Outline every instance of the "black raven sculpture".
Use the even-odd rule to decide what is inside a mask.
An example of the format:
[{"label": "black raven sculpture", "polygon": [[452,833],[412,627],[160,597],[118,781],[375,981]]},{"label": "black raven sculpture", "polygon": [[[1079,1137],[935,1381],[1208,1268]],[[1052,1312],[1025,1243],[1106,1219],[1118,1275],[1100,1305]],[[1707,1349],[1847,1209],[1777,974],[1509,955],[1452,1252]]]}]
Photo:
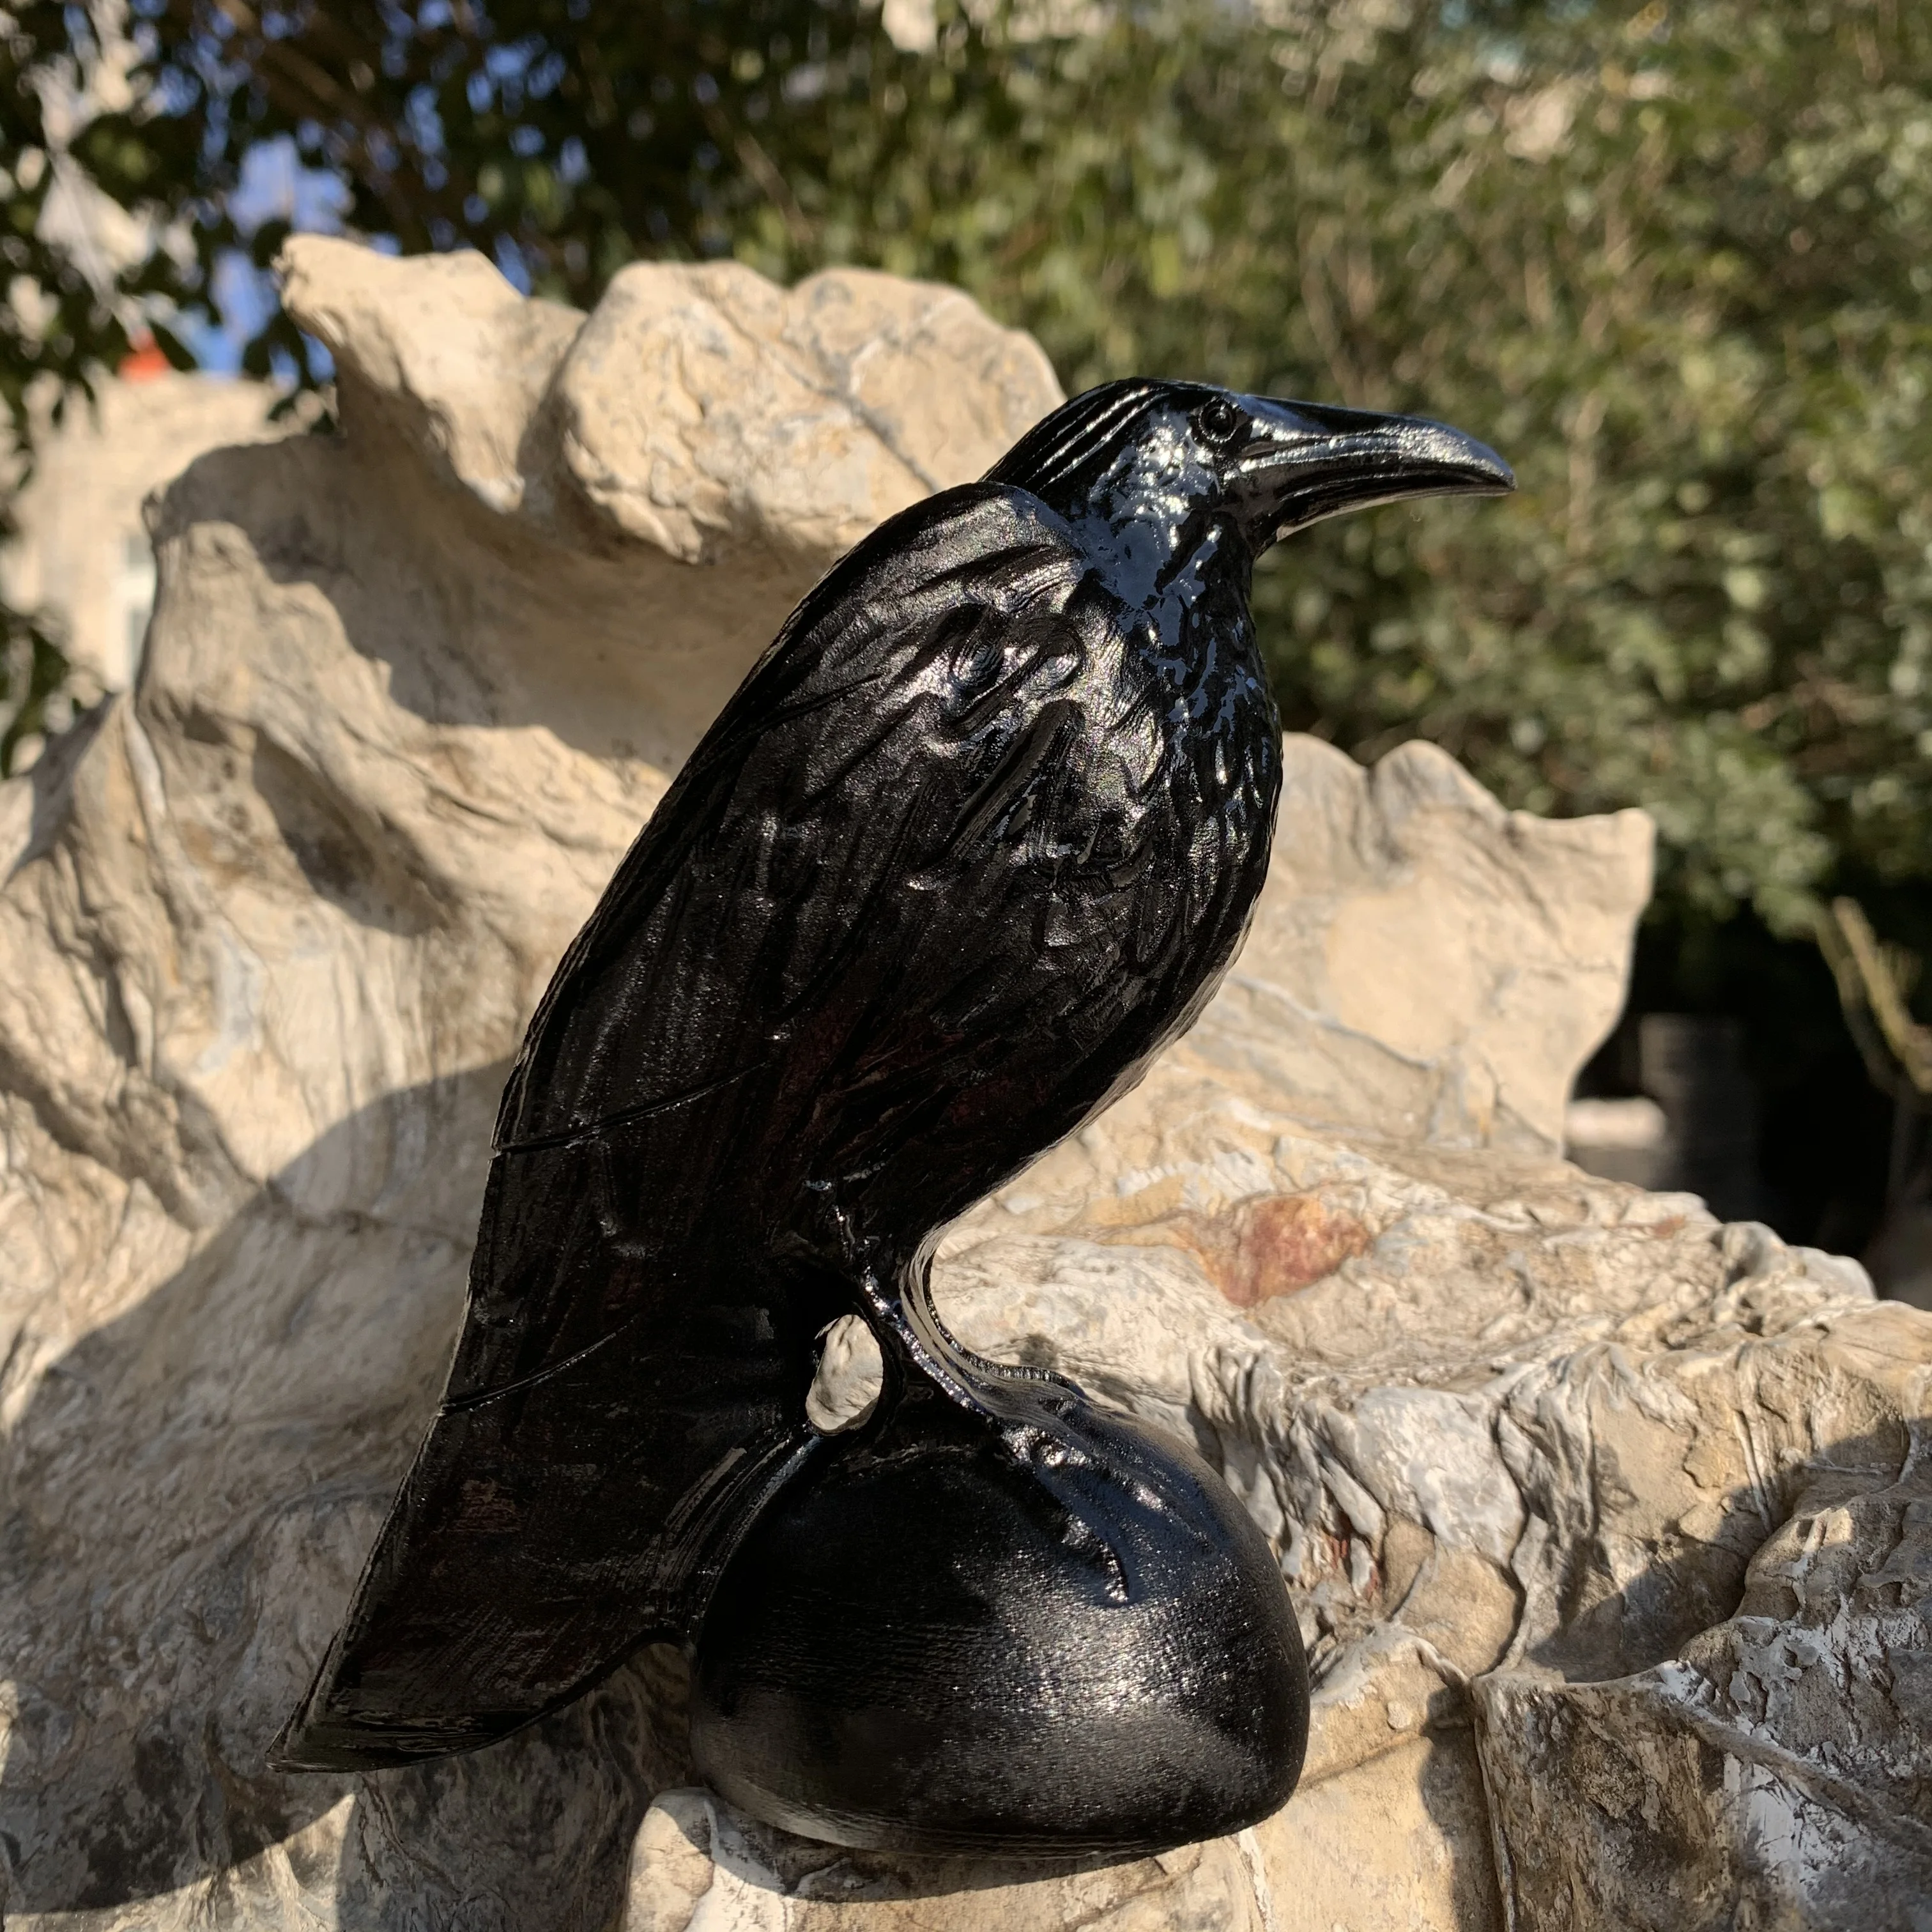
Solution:
[{"label": "black raven sculpture", "polygon": [[[926,1285],[936,1231],[1120,1094],[1197,1013],[1235,952],[1265,872],[1280,782],[1279,730],[1247,608],[1253,560],[1279,538],[1327,514],[1411,496],[1507,490],[1510,471],[1484,446],[1435,423],[1139,380],[1095,388],[1043,420],[980,483],[940,491],[863,540],[806,598],[691,758],[556,970],[503,1094],[464,1322],[446,1394],[317,1678],[275,1748],[283,1768],[371,1768],[485,1744],[574,1697],[652,1639],[694,1646],[694,1754],[723,1793],[767,1820],[845,1844],[995,1852],[1144,1850],[1237,1828],[1274,1809],[1299,1774],[1308,1696],[1299,1635],[1268,1546],[1221,1484],[1182,1446],[1091,1405],[1064,1378],[980,1360],[946,1333]],[[805,1412],[820,1334],[855,1312],[881,1343],[885,1386],[860,1425],[822,1435]]]}]

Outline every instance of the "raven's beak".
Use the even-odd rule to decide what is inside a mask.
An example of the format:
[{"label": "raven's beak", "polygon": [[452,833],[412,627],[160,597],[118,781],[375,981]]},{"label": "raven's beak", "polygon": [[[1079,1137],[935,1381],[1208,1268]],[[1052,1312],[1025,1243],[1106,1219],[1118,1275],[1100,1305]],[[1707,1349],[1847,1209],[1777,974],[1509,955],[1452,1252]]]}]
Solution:
[{"label": "raven's beak", "polygon": [[1257,552],[1294,531],[1337,513],[1412,497],[1450,494],[1501,494],[1516,487],[1511,469],[1488,447],[1458,430],[1431,420],[1257,397],[1240,399],[1250,423],[1246,439],[1232,454],[1233,490],[1250,541]]}]

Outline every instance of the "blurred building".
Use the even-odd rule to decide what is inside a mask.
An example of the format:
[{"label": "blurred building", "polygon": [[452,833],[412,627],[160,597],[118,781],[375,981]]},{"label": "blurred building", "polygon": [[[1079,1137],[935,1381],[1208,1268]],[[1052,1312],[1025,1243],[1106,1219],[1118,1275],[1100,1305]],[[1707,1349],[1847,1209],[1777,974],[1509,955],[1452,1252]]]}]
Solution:
[{"label": "blurred building", "polygon": [[100,386],[94,408],[82,397],[70,400],[64,423],[39,436],[34,476],[17,502],[20,536],[0,553],[0,592],[17,608],[51,614],[81,688],[125,689],[136,674],[154,590],[154,563],[142,513],[146,497],[213,447],[278,439],[296,424],[268,420],[278,392],[266,385],[204,375],[176,374],[154,355],[134,358],[121,376]]}]

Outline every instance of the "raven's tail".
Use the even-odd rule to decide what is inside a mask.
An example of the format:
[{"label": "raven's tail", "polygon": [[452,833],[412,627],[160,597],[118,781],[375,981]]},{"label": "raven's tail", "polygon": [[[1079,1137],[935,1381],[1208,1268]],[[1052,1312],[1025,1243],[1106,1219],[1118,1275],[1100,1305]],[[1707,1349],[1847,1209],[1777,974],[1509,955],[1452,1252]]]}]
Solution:
[{"label": "raven's tail", "polygon": [[[484,1746],[573,1700],[650,1642],[692,1631],[730,1547],[730,1534],[809,1456],[818,1438],[805,1422],[780,1419],[763,1390],[746,1389],[739,1403],[695,1394],[663,1356],[643,1362],[621,1335],[535,1381],[440,1413],[386,1521],[343,1624],[306,1695],[269,1751],[278,1771],[360,1771]],[[706,1472],[682,1496],[667,1493],[666,1472],[692,1468],[694,1454]]]}]

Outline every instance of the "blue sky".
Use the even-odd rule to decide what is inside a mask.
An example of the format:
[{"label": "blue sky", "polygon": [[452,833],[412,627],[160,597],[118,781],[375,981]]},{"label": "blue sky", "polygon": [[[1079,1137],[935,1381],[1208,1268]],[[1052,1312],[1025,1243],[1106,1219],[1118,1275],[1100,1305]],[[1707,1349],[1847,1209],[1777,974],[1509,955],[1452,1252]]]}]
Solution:
[{"label": "blue sky", "polygon": [[[241,182],[229,203],[230,212],[244,233],[251,233],[262,224],[280,218],[298,230],[328,232],[338,231],[350,199],[346,185],[332,173],[302,166],[292,139],[284,137],[252,148],[244,160]],[[177,331],[204,368],[216,373],[237,374],[242,348],[272,314],[277,298],[272,278],[238,250],[229,250],[218,260],[213,271],[213,292],[226,321],[219,328],[199,317],[182,317]]]}]

